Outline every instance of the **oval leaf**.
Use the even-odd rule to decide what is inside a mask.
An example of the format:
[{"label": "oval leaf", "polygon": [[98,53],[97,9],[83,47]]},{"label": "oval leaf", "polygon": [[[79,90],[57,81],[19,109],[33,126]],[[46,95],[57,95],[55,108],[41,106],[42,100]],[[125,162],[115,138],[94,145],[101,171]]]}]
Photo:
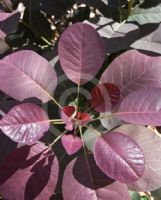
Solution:
[{"label": "oval leaf", "polygon": [[152,131],[142,126],[130,125],[124,125],[115,130],[123,133],[130,137],[137,142],[142,150],[143,150],[145,158],[145,170],[143,176],[137,181],[130,184],[128,184],[128,186],[131,190],[138,191],[151,191],[156,189],[160,187],[161,185],[161,138]]},{"label": "oval leaf", "polygon": [[82,140],[78,137],[76,136],[71,135],[73,134],[67,134],[69,135],[65,135],[61,137],[61,141],[65,149],[69,156],[70,155],[71,155],[75,153],[80,149],[81,149],[81,148],[83,144]]},{"label": "oval leaf", "polygon": [[73,25],[72,25],[68,28],[65,31],[62,35],[59,42],[59,48],[58,46],[60,61],[61,65],[65,73],[68,77],[69,79],[78,84],[82,84],[85,83],[95,76],[103,63],[105,55],[105,51],[103,43],[99,35],[95,29],[89,25],[80,22]]},{"label": "oval leaf", "polygon": [[0,122],[0,127],[3,132],[6,135],[13,140],[13,141],[18,142],[25,144],[30,144],[36,141],[42,137],[45,132],[49,129],[49,120],[44,110],[35,104],[27,103],[23,103],[25,104],[18,105],[14,107],[4,116]]},{"label": "oval leaf", "polygon": [[81,200],[90,200],[88,199],[97,200],[99,199],[104,200],[110,199],[119,200],[128,200],[130,199],[126,185],[118,182],[115,182],[104,174],[97,166],[92,155],[88,155],[88,164],[86,159],[84,156],[78,157],[77,161],[76,159],[75,159],[70,162],[67,167],[64,174],[62,187],[63,193],[63,199],[66,200],[76,200],[74,199]]},{"label": "oval leaf", "polygon": [[128,183],[133,182],[137,180],[143,175],[144,171],[144,155],[142,151],[136,142],[129,137],[126,136],[119,132],[111,132],[97,138],[95,145],[94,154],[96,162],[96,163],[103,172],[110,177],[114,179],[124,183]]},{"label": "oval leaf", "polygon": [[116,114],[119,118],[127,122],[142,125],[149,125],[160,126],[161,124],[161,89],[157,88],[146,88],[134,92],[128,95],[122,102]]},{"label": "oval leaf", "polygon": [[120,90],[120,95],[121,100],[130,93],[136,90],[146,87],[150,86],[153,87],[161,87],[161,75],[160,77],[161,71],[161,57],[154,57],[145,55],[135,50],[131,50],[122,54],[115,59],[105,71],[102,75],[101,80],[100,78],[100,83],[108,83],[106,82],[112,83],[118,86]]},{"label": "oval leaf", "polygon": [[[25,199],[23,200],[31,199],[38,200],[49,199],[53,193],[57,183],[58,178],[59,168],[57,157],[55,155],[52,151],[44,151],[48,148],[42,143],[40,143],[30,146],[24,146],[15,150],[0,166],[0,192],[4,199],[13,199],[20,200]],[[20,183],[18,187],[16,183]]]},{"label": "oval leaf", "polygon": [[72,117],[72,116],[75,112],[75,107],[73,106],[65,106],[63,107],[63,111],[68,117]]},{"label": "oval leaf", "polygon": [[48,102],[51,98],[50,96],[55,88],[57,80],[55,71],[54,70],[47,60],[40,56],[36,53],[32,51],[28,50],[23,50],[11,54],[7,56],[1,61],[0,62],[0,89],[7,94],[13,98],[21,101],[27,98],[32,97],[36,97],[44,102]]},{"label": "oval leaf", "polygon": [[95,87],[94,88],[91,93],[91,97],[93,97],[89,100],[91,107],[95,108],[96,111],[100,112],[104,112],[111,111],[116,105],[120,97],[120,92],[119,88],[115,85],[111,83],[103,83],[105,84],[100,84]]}]

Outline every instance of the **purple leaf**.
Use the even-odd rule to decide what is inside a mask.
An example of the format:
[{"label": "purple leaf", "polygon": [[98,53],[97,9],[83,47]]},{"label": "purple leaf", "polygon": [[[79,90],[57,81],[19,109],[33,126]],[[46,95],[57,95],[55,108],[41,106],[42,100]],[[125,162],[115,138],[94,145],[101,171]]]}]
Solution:
[{"label": "purple leaf", "polygon": [[65,135],[61,137],[61,141],[65,149],[69,156],[70,155],[71,155],[75,153],[80,149],[81,149],[81,148],[83,144],[81,139],[79,138],[81,137],[74,136],[71,134],[67,134],[69,135]]},{"label": "purple leaf", "polygon": [[63,121],[64,121],[66,125],[65,124],[65,129],[68,130],[72,131],[73,129],[73,120],[72,116],[74,115],[75,111],[75,107],[73,106],[64,106],[62,111],[61,109],[61,117]]},{"label": "purple leaf", "polygon": [[64,106],[63,109],[63,113],[65,113],[65,115],[69,116],[67,117],[72,117],[72,116],[75,112],[75,107],[73,106]]},{"label": "purple leaf", "polygon": [[90,123],[91,118],[89,114],[84,112],[85,113],[79,112],[76,113],[76,110],[74,106],[64,106],[62,111],[61,112],[61,117],[63,121],[64,121],[66,125],[65,124],[65,129],[72,131],[73,129],[74,122],[75,123],[79,123],[80,125],[84,125],[88,123],[89,121]]},{"label": "purple leaf", "polygon": [[120,90],[121,95],[121,99],[122,99],[130,93],[136,90],[146,87],[150,86],[153,87],[161,87],[161,69],[160,65],[161,61],[161,57],[154,57],[145,55],[135,50],[131,50],[122,54],[113,61],[103,74],[100,80],[100,83],[105,83],[107,82],[112,83],[118,86]]},{"label": "purple leaf", "polygon": [[82,200],[90,200],[88,199],[97,200],[99,199],[104,200],[110,199],[113,200],[128,200],[130,199],[126,185],[118,182],[115,182],[104,174],[96,165],[92,155],[88,155],[88,164],[86,158],[84,157],[78,157],[77,161],[76,159],[72,160],[68,165],[65,171],[63,181],[62,187],[63,193],[63,199],[66,200],[75,200],[73,199]]},{"label": "purple leaf", "polygon": [[20,17],[20,12],[15,11],[11,13],[1,12],[0,13],[0,38],[2,38],[2,39],[8,34],[16,30],[16,28],[17,28]]},{"label": "purple leaf", "polygon": [[91,118],[89,114],[85,112],[84,113],[80,112],[79,111],[75,117],[77,122],[82,126],[88,123],[89,121],[90,123]]},{"label": "purple leaf", "polygon": [[159,88],[144,88],[133,92],[126,97],[125,98],[122,102],[118,110],[118,113],[115,113],[119,118],[127,122],[142,125],[152,125],[157,126],[161,125],[161,89]]},{"label": "purple leaf", "polygon": [[129,183],[133,182],[137,180],[143,175],[144,171],[144,155],[142,151],[136,142],[129,137],[119,132],[111,132],[97,138],[95,145],[94,154],[96,162],[98,166],[105,174],[114,179],[124,183]]},{"label": "purple leaf", "polygon": [[28,50],[22,50],[24,51],[19,51],[11,54],[7,56],[1,61],[0,62],[0,89],[11,97],[21,101],[27,98],[32,97],[36,97],[44,102],[48,102],[51,98],[50,96],[55,88],[57,80],[55,71],[54,70],[47,60],[40,56],[36,53],[32,51]]},{"label": "purple leaf", "polygon": [[161,185],[161,137],[157,135],[152,131],[146,128],[141,126],[131,125],[124,125],[114,130],[123,133],[130,137],[137,142],[141,149],[143,150],[145,158],[145,170],[143,176],[137,181],[130,184],[128,184],[128,186],[131,190],[138,191],[151,191],[156,189],[160,187]]},{"label": "purple leaf", "polygon": [[59,168],[58,161],[55,155],[52,151],[44,151],[48,148],[42,143],[40,143],[30,146],[24,146],[15,150],[0,166],[0,192],[4,199],[28,200],[31,199],[40,200],[49,199],[53,193],[57,183]]},{"label": "purple leaf", "polygon": [[0,122],[0,127],[3,132],[6,135],[11,139],[16,142],[19,142],[25,144],[30,144],[40,139],[49,128],[49,120],[47,115],[44,110],[35,104],[27,103],[23,103],[25,104],[21,104],[14,107],[4,116]]},{"label": "purple leaf", "polygon": [[62,35],[59,42],[59,52],[60,62],[63,69],[65,73],[68,77],[70,79],[74,82],[78,84],[84,84],[95,76],[103,63],[105,55],[105,51],[104,48],[103,43],[99,35],[95,29],[89,25],[85,24],[79,22],[73,25],[66,29],[64,33]]},{"label": "purple leaf", "polygon": [[[101,133],[104,134],[105,132],[105,135],[108,129],[108,132],[113,129],[121,125],[122,123],[120,119],[119,119],[107,112],[108,113],[101,113],[100,118],[101,118],[100,121],[102,124],[107,130]],[[96,141],[97,137],[101,136],[100,135],[99,132],[95,132],[95,134],[93,134],[93,130],[89,129],[87,129],[83,134],[83,136],[84,142],[87,148],[92,152],[94,152],[94,148]],[[104,118],[102,117],[106,116],[106,118]],[[110,117],[107,117],[108,116]]]},{"label": "purple leaf", "polygon": [[100,112],[104,112],[111,111],[116,105],[117,104],[120,97],[120,92],[119,88],[115,85],[110,83],[103,83],[105,84],[100,84],[95,87],[94,88],[91,93],[91,99],[89,100],[91,107],[93,107],[96,111]]}]

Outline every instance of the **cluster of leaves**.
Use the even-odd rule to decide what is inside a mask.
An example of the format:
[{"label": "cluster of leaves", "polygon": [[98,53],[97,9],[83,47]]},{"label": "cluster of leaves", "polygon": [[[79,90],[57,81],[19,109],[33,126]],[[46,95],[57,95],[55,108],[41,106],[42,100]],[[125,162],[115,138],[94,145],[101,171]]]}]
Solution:
[{"label": "cluster of leaves", "polygon": [[[139,192],[151,191],[156,200],[160,199],[158,189],[161,185],[161,137],[148,128],[161,126],[161,70],[160,23],[161,4],[158,0],[151,1],[127,0],[70,0],[66,1],[62,0],[53,1],[47,0],[1,1],[3,7],[0,14],[1,26],[0,34],[2,59],[0,61],[0,116],[0,193],[5,199],[26,200],[39,199],[62,199],[66,200],[99,199],[103,200],[107,199],[122,200],[149,198],[149,196],[140,196]],[[87,6],[80,6],[76,13],[72,14],[73,5],[79,5],[83,3]],[[32,42],[37,47],[48,43],[47,50],[31,47]],[[23,13],[16,9],[21,2],[26,7]],[[52,45],[55,36],[59,36],[62,32],[58,45]],[[95,10],[95,15],[94,19],[89,19],[90,9]],[[18,182],[22,183],[17,187]],[[12,47],[16,47],[16,52]]]}]

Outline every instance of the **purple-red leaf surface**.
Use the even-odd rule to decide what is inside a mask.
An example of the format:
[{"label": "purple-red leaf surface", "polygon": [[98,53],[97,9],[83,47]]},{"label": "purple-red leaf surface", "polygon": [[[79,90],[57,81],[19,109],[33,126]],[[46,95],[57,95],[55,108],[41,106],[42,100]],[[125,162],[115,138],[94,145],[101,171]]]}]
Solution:
[{"label": "purple-red leaf surface", "polygon": [[83,156],[78,157],[77,160],[75,159],[70,162],[67,167],[64,174],[62,187],[63,193],[63,199],[66,200],[76,200],[74,199],[81,200],[99,200],[97,199],[105,200],[109,199],[110,200],[128,200],[130,199],[126,185],[118,182],[115,182],[104,174],[97,166],[92,155],[88,155],[87,157],[88,161],[88,164],[86,158]]},{"label": "purple-red leaf surface", "polygon": [[112,132],[101,136],[97,138],[95,145],[94,154],[96,162],[98,166],[105,174],[114,179],[124,183],[129,183],[133,182],[137,180],[143,175],[144,171],[144,155],[142,151],[138,145],[134,140],[127,136],[119,132]]},{"label": "purple-red leaf surface", "polygon": [[62,111],[61,109],[61,117],[62,119],[65,123],[65,129],[68,130],[72,131],[73,129],[74,122],[75,123],[79,123],[79,125],[84,125],[88,123],[89,121],[90,123],[91,118],[89,114],[85,112],[77,112],[76,114],[76,110],[74,106],[65,106],[64,106]]},{"label": "purple-red leaf surface", "polygon": [[62,111],[61,109],[61,117],[62,119],[65,123],[65,129],[68,130],[72,131],[73,129],[73,118],[72,118],[75,112],[75,107],[73,106],[65,106],[64,106]]},{"label": "purple-red leaf surface", "polygon": [[58,161],[53,151],[50,150],[46,151],[44,150],[47,148],[43,143],[39,143],[31,146],[24,146],[15,150],[12,154],[8,156],[5,160],[0,166],[0,193],[3,197],[5,199],[24,200],[28,200],[32,199],[37,200],[45,200],[49,199],[52,195],[56,186],[59,172],[59,168]]},{"label": "purple-red leaf surface", "polygon": [[33,51],[27,50],[23,50],[11,54],[7,56],[0,61],[0,89],[7,94],[13,98],[14,98],[20,101],[30,97],[36,97],[44,102],[48,102],[51,98],[50,96],[55,88],[57,80],[55,71],[54,70],[48,61]]},{"label": "purple-red leaf surface", "polygon": [[121,98],[122,99],[130,93],[134,91],[148,86],[155,87],[161,87],[161,57],[156,57],[148,56],[135,50],[131,50],[122,54],[115,59],[109,66],[102,75],[101,80],[100,78],[100,83],[112,83],[118,86],[120,90]]},{"label": "purple-red leaf surface", "polygon": [[95,87],[94,88],[91,93],[91,99],[89,100],[91,107],[93,107],[96,111],[100,112],[104,112],[111,111],[111,109],[113,109],[119,100],[120,96],[120,92],[119,88],[115,85],[111,83],[103,83],[105,84],[100,84]]},{"label": "purple-red leaf surface", "polygon": [[47,115],[43,109],[35,104],[27,103],[23,103],[25,104],[21,104],[14,107],[4,116],[0,122],[0,127],[3,132],[6,135],[14,141],[17,142],[25,144],[30,144],[40,139],[49,128],[49,120]]},{"label": "purple-red leaf surface", "polygon": [[70,155],[71,155],[75,153],[80,149],[81,149],[81,148],[83,144],[82,139],[81,141],[80,137],[76,136],[71,135],[73,134],[67,134],[69,135],[65,135],[61,137],[61,141],[65,149],[69,156]]},{"label": "purple-red leaf surface", "polygon": [[75,112],[75,107],[73,106],[65,106],[63,107],[63,111],[68,117],[72,117],[72,116]]},{"label": "purple-red leaf surface", "polygon": [[161,185],[161,137],[154,132],[142,126],[130,125],[124,125],[114,130],[123,133],[130,137],[137,142],[141,149],[143,150],[145,158],[145,170],[143,176],[137,181],[130,184],[128,184],[129,189],[136,191],[151,191],[156,189],[160,187]]},{"label": "purple-red leaf surface", "polygon": [[95,76],[99,70],[103,63],[105,55],[105,49],[102,41],[101,38],[97,32],[92,26],[78,22],[80,23],[76,23],[65,30],[60,39],[59,44],[59,49],[58,47],[59,53],[60,61],[62,68],[69,79],[78,84],[83,84],[87,82]]},{"label": "purple-red leaf surface", "polygon": [[85,112],[84,113],[80,112],[79,111],[75,117],[77,121],[80,125],[84,125],[88,123],[89,121],[90,123],[91,118],[89,114]]},{"label": "purple-red leaf surface", "polygon": [[119,118],[127,122],[142,125],[149,125],[160,126],[161,124],[161,89],[159,88],[144,88],[133,92],[126,97],[125,98],[122,102],[116,114]]}]

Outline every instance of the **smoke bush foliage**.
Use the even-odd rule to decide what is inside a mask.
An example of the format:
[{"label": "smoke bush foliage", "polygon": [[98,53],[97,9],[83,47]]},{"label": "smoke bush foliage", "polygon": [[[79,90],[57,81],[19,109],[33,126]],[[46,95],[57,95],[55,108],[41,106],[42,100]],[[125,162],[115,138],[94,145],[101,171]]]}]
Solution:
[{"label": "smoke bush foliage", "polygon": [[[52,1],[48,0],[24,1],[17,1],[3,0],[0,15],[0,51],[1,55],[0,66],[0,148],[0,193],[4,199],[25,200],[45,200],[49,199],[80,200],[108,200],[119,200],[142,199],[139,192],[149,192],[158,200],[161,183],[161,137],[156,130],[161,124],[161,31],[160,25],[161,5],[160,1],[147,1],[131,0],[127,1],[85,0]],[[146,199],[151,197],[144,193]]]}]

